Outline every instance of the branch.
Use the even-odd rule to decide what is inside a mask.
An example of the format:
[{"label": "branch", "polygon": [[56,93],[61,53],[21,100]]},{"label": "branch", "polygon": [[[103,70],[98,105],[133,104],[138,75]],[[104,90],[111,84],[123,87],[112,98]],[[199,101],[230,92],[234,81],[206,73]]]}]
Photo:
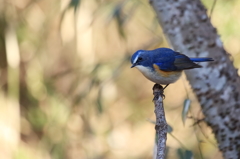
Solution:
[{"label": "branch", "polygon": [[156,83],[153,87],[153,93],[154,97],[153,101],[155,106],[155,111],[154,111],[156,115],[156,123],[155,128],[157,136],[157,155],[156,159],[164,159],[165,157],[166,144],[167,136],[167,125],[165,117],[165,114],[163,106],[163,99],[164,97],[163,92],[163,88],[161,85],[157,84]]}]

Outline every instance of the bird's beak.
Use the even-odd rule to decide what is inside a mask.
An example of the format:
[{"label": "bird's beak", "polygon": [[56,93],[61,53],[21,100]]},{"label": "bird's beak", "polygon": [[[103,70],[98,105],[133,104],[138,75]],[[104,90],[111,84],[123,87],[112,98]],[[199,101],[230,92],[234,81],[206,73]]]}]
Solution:
[{"label": "bird's beak", "polygon": [[136,63],[135,63],[130,67],[132,68],[136,66]]}]

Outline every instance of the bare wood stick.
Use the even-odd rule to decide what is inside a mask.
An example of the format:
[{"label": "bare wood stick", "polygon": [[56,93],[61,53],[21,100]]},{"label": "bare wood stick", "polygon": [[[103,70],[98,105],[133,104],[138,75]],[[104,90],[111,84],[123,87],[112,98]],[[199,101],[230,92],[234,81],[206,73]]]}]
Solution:
[{"label": "bare wood stick", "polygon": [[163,99],[164,97],[163,92],[163,88],[161,85],[157,84],[156,83],[153,87],[153,93],[154,97],[153,101],[155,106],[155,111],[154,111],[156,115],[156,123],[155,128],[157,136],[157,155],[156,159],[164,159],[165,157],[166,144],[167,136],[167,125],[165,117],[165,114],[163,106]]}]

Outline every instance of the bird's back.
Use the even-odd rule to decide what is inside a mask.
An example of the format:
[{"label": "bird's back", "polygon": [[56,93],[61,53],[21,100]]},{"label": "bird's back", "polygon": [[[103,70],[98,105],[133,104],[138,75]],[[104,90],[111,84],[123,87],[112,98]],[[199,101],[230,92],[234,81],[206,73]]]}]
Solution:
[{"label": "bird's back", "polygon": [[158,66],[159,66],[159,69],[163,71],[179,71],[187,69],[197,68],[201,67],[200,65],[196,64],[190,60],[187,56],[179,53],[167,48],[160,48],[152,51],[152,62]]}]

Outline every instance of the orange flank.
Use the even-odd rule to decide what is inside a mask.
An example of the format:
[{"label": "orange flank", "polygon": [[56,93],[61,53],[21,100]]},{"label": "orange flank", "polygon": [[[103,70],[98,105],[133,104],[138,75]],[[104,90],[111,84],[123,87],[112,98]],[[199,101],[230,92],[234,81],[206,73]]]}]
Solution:
[{"label": "orange flank", "polygon": [[154,69],[162,76],[164,77],[168,77],[175,74],[179,72],[180,71],[164,71],[160,70],[159,66],[155,64],[153,64]]}]

